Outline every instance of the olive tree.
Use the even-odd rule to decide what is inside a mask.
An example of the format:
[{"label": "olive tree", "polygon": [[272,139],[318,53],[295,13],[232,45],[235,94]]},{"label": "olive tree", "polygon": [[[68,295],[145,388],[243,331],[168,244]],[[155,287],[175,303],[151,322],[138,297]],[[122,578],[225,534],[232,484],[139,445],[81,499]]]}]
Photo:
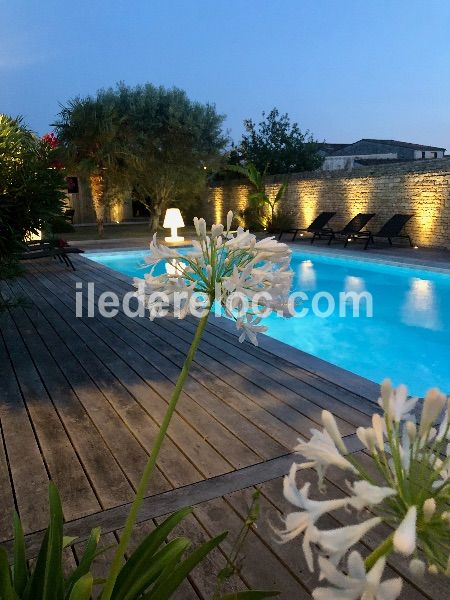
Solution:
[{"label": "olive tree", "polygon": [[134,197],[139,200],[148,208],[150,215],[150,226],[153,231],[157,230],[163,210],[171,203],[176,203],[188,195],[196,196],[204,189],[208,173],[216,169],[221,161],[221,153],[227,142],[227,138],[222,133],[223,115],[219,115],[213,105],[196,102],[189,99],[184,91],[177,88],[167,89],[148,84],[131,88],[119,83],[115,91],[118,111],[124,118],[128,135],[132,140],[133,152],[135,158],[130,175]]}]

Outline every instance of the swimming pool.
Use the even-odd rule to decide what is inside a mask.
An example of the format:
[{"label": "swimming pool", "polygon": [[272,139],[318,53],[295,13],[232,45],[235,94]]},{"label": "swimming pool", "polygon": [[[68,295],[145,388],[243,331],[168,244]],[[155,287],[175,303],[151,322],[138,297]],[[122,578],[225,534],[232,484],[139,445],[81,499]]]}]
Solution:
[{"label": "swimming pool", "polygon": [[[310,311],[305,317],[284,319],[272,314],[264,321],[269,328],[267,334],[292,346],[378,383],[388,376],[395,384],[406,383],[412,393],[422,395],[429,387],[436,386],[450,394],[450,274],[436,272],[408,266],[394,266],[376,262],[332,256],[314,251],[300,250],[293,253],[291,266],[294,272],[293,290],[304,290],[310,298],[304,302],[304,308],[309,308],[313,294],[318,291],[326,291],[335,299],[343,291],[369,292],[373,299],[373,317],[367,317],[363,309],[359,318],[353,318],[351,309],[343,317],[336,311],[326,318],[321,318]],[[129,276],[142,277],[148,267],[142,268],[143,260],[148,251],[126,251],[122,252],[98,253],[87,252],[85,256]]]}]

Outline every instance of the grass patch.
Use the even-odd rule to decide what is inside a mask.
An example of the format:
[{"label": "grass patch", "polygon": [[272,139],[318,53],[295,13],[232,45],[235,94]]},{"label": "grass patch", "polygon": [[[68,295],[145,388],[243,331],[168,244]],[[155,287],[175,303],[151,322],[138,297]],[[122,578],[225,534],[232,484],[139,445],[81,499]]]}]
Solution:
[{"label": "grass patch", "polygon": [[[151,235],[148,223],[123,224],[105,224],[103,240],[114,239],[141,238],[151,240]],[[61,237],[68,241],[78,240],[82,241],[89,240],[98,240],[97,228],[95,225],[83,226],[74,225],[75,231],[69,233],[57,234],[56,237]],[[194,230],[189,226],[179,230],[179,235],[183,235],[190,238]],[[162,236],[171,235],[169,230],[160,228],[159,235]]]}]

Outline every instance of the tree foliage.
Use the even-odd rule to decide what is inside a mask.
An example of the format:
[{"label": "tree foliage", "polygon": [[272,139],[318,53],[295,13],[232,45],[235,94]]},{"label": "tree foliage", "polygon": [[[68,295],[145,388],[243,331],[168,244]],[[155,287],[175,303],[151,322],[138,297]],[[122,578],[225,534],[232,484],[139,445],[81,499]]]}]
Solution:
[{"label": "tree foliage", "polygon": [[191,101],[184,91],[177,88],[167,89],[148,84],[131,88],[119,83],[116,91],[119,112],[126,118],[136,157],[131,177],[134,197],[146,205],[150,212],[152,229],[157,230],[160,217],[169,202],[174,203],[189,195],[194,196],[200,193],[204,188],[208,172],[216,167],[227,140],[222,133],[223,116],[218,114],[214,106]]},{"label": "tree foliage", "polygon": [[24,239],[31,234],[43,229],[54,218],[63,215],[65,181],[62,172],[56,162],[55,149],[46,139],[41,139],[24,125],[21,118],[14,118],[0,113],[0,263],[5,264],[13,259],[16,252],[20,250]]},{"label": "tree foliage", "polygon": [[323,159],[317,152],[319,145],[308,130],[304,134],[296,122],[292,123],[287,113],[280,115],[278,109],[274,108],[268,114],[262,113],[262,119],[257,125],[251,118],[244,121],[245,132],[240,143],[233,153],[233,161],[245,164],[251,162],[259,172],[265,172],[269,175],[314,170],[321,166]]},{"label": "tree foliage", "polygon": [[105,208],[111,199],[115,199],[126,191],[145,204],[150,212],[152,229],[157,230],[160,216],[169,201],[173,203],[189,194],[195,195],[204,187],[208,171],[216,168],[221,152],[227,141],[221,130],[224,117],[218,114],[214,106],[191,101],[184,91],[176,88],[168,89],[147,84],[131,88],[122,83],[113,88],[98,91],[96,97],[76,98],[60,111],[60,120],[55,124],[57,134],[66,150],[66,161],[89,179],[92,196],[99,226],[103,224]]},{"label": "tree foliage", "polygon": [[123,190],[126,186],[131,163],[134,159],[131,149],[125,120],[118,110],[116,97],[108,91],[99,91],[95,97],[89,96],[84,98],[76,97],[61,108],[59,119],[54,125],[57,136],[61,144],[63,160],[68,167],[84,179],[88,181],[96,217],[99,236],[102,238],[106,207],[113,201],[112,190]]}]

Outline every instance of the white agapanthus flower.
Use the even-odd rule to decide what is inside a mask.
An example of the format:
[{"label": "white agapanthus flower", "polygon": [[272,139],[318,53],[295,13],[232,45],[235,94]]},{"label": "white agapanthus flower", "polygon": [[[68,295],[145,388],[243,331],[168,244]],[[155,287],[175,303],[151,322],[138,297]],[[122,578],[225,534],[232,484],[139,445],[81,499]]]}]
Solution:
[{"label": "white agapanthus flower", "polygon": [[296,483],[296,472],[302,465],[292,464],[289,475],[284,478],[283,491],[285,497],[288,501],[302,510],[288,514],[284,520],[285,530],[276,530],[280,542],[284,543],[303,533],[303,550],[308,567],[312,572],[314,568],[312,551],[310,545],[317,538],[317,530],[314,525],[320,517],[328,512],[342,508],[348,505],[350,499],[346,497],[337,499],[322,501],[313,500],[308,497],[310,487],[310,483],[305,483],[301,489],[298,489]]},{"label": "white agapanthus flower", "polygon": [[414,410],[418,400],[417,398],[408,398],[408,395],[406,386],[402,384],[395,389],[392,388],[391,380],[387,379],[381,384],[381,397],[379,400],[379,404],[383,409],[386,415],[392,420],[398,423],[399,421],[412,418],[412,414]]},{"label": "white agapanthus flower", "polygon": [[352,546],[359,542],[364,535],[382,521],[380,517],[374,517],[360,523],[329,530],[316,530],[315,535],[312,536],[312,540],[319,545],[328,557],[332,564],[338,565],[342,558]]},{"label": "white agapanthus flower", "polygon": [[304,441],[299,438],[299,443],[293,450],[307,459],[307,462],[300,464],[299,469],[315,468],[318,474],[319,480],[319,487],[323,488],[323,481],[326,471],[329,466],[333,465],[342,469],[356,472],[354,467],[339,451],[327,430],[320,431],[316,429],[311,429],[312,436],[309,441]]},{"label": "white agapanthus flower", "polygon": [[[429,390],[424,400],[419,425],[415,424],[417,399],[409,397],[405,386],[399,386],[395,391],[387,379],[382,385],[380,402],[384,414],[373,414],[371,426],[358,428],[356,432],[365,449],[366,457],[362,463],[356,456],[349,453],[332,414],[325,410],[322,414],[323,431],[313,430],[311,439],[300,443],[294,450],[305,456],[306,462],[294,466],[284,483],[284,495],[294,505],[304,510],[286,515],[285,529],[278,533],[283,542],[303,534],[303,548],[309,568],[314,564],[314,546],[319,547],[322,555],[319,559],[321,577],[328,580],[332,586],[316,588],[312,596],[317,600],[351,600],[359,598],[363,600],[392,600],[400,594],[401,580],[391,580],[381,583],[381,575],[388,556],[394,552],[408,559],[411,572],[419,577],[427,571],[431,575],[442,574],[450,578],[450,512],[448,508],[450,497],[450,399],[436,389]],[[317,502],[309,499],[310,483],[296,490],[295,472],[308,467],[317,469],[319,489],[322,485],[325,472],[330,465],[352,473],[354,480],[346,483],[351,494],[348,498]],[[357,552],[350,554],[347,574],[342,573],[336,568],[344,557],[373,527],[383,522],[394,531],[363,560]],[[338,508],[355,509],[355,515],[364,509],[369,509],[374,516],[366,521],[327,530],[320,530],[320,517]],[[372,458],[372,468],[367,467],[367,451]]]},{"label": "white agapanthus flower", "polygon": [[353,494],[349,501],[349,504],[359,511],[365,508],[372,507],[381,503],[385,499],[391,496],[395,496],[398,492],[396,490],[390,487],[382,487],[374,485],[364,480],[360,480],[347,485]]},{"label": "white agapanthus flower", "polygon": [[319,556],[319,565],[322,578],[327,580],[334,587],[320,587],[315,589],[312,594],[314,600],[395,600],[400,595],[403,581],[399,578],[392,578],[383,582],[381,580],[386,561],[384,557],[380,558],[367,573],[363,559],[358,552],[354,551],[348,557],[347,575],[342,573],[327,559]]},{"label": "white agapanthus flower", "polygon": [[[257,241],[254,235],[240,227],[234,234],[230,231],[233,213],[229,210],[226,226],[214,223],[209,236],[204,218],[195,218],[194,222],[197,238],[185,253],[158,243],[156,233],[150,245],[150,255],[144,259],[153,269],[141,279],[136,278],[134,284],[137,289],[136,295],[150,311],[150,317],[160,316],[158,312],[165,303],[180,318],[185,318],[198,295],[202,298],[205,312],[209,311],[215,302],[219,303],[226,315],[234,319],[241,334],[239,340],[247,338],[257,346],[257,334],[266,331],[267,327],[260,323],[269,308],[283,315],[287,306],[292,279],[292,272],[289,267],[291,252],[287,245],[270,238]],[[165,273],[158,275],[154,274],[155,265],[165,262]]]}]

